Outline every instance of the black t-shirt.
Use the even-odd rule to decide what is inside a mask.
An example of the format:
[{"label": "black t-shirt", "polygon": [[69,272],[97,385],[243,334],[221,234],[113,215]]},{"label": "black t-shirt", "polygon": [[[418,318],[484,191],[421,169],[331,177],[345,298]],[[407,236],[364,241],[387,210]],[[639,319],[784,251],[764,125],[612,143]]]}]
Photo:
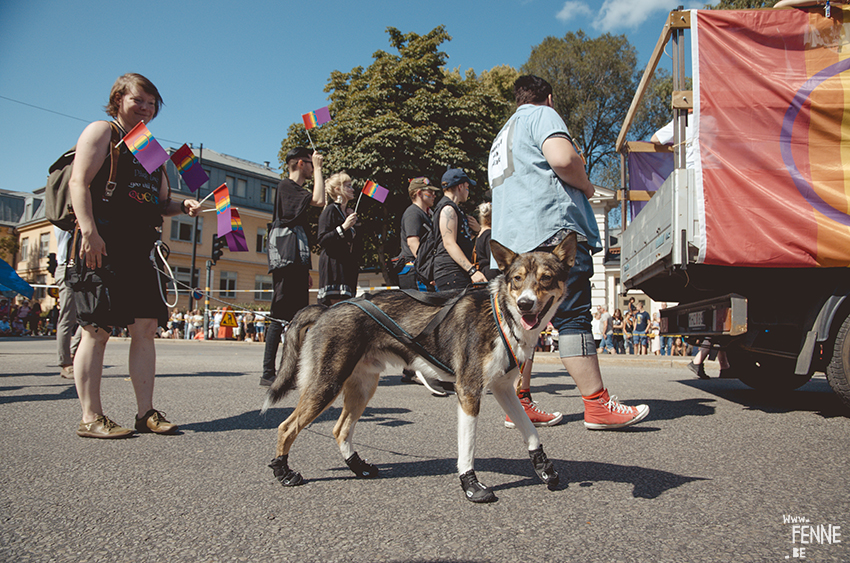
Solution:
[{"label": "black t-shirt", "polygon": [[312,191],[306,189],[288,178],[283,178],[279,184],[277,190],[275,206],[273,216],[273,220],[283,226],[287,226],[291,227],[300,226],[306,228],[309,224],[309,214],[306,212],[311,208],[312,195]]},{"label": "black t-shirt", "polygon": [[[472,261],[472,254],[474,246],[466,215],[452,200],[444,196],[434,208],[434,229],[435,233],[439,233],[439,227],[440,215],[443,211],[445,207],[452,207],[457,217],[457,229],[456,242],[468,260]],[[434,260],[434,275],[435,279],[443,275],[447,275],[452,272],[457,270],[465,272],[451,257],[446,250],[441,237]]]},{"label": "black t-shirt", "polygon": [[415,236],[421,240],[427,229],[431,227],[432,223],[430,216],[417,205],[411,204],[405,211],[402,217],[401,224],[401,255],[402,259],[405,263],[411,261],[415,258],[407,242],[407,238]]},{"label": "black t-shirt", "polygon": [[498,269],[490,268],[491,257],[490,244],[492,231],[489,228],[481,231],[475,241],[475,257],[479,270],[484,274],[488,281],[493,279],[501,273]]}]

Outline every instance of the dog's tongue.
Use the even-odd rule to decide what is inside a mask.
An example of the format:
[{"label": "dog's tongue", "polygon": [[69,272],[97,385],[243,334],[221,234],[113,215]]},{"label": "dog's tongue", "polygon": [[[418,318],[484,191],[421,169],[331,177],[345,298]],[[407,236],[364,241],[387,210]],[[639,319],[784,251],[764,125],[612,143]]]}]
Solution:
[{"label": "dog's tongue", "polygon": [[529,330],[533,329],[536,325],[538,321],[538,315],[523,315],[521,318],[521,324],[525,330]]}]

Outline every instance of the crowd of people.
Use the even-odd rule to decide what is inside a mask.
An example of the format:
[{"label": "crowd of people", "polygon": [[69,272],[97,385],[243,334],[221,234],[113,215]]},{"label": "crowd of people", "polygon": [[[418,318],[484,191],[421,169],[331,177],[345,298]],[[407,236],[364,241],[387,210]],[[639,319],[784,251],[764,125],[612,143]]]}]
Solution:
[{"label": "crowd of people", "polygon": [[20,301],[12,300],[6,297],[0,297],[0,336],[36,336],[53,334],[55,330],[58,305],[49,311],[43,313],[39,300],[22,298]]},{"label": "crowd of people", "polygon": [[[693,347],[689,346],[680,335],[672,335],[662,336],[659,312],[654,312],[651,319],[642,302],[635,304],[635,298],[631,297],[625,309],[625,313],[617,307],[613,314],[609,314],[606,307],[599,305],[594,313],[591,328],[598,353],[637,355],[678,356],[693,355]],[[662,309],[667,305],[662,304]]]}]

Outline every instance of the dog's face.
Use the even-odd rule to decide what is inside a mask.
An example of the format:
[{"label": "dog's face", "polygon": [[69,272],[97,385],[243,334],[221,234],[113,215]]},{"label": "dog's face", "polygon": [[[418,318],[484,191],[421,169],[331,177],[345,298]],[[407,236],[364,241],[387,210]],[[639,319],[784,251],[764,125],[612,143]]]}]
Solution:
[{"label": "dog's face", "polygon": [[508,294],[519,312],[521,324],[525,330],[538,329],[541,322],[565,297],[568,273],[575,261],[577,241],[574,231],[551,252],[533,252],[517,254],[495,241],[491,241],[491,251],[500,269],[504,273]]}]

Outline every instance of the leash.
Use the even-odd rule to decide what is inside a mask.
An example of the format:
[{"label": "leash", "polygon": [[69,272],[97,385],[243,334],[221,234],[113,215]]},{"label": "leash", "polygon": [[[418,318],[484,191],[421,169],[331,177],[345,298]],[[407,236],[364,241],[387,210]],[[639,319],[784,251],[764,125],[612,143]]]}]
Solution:
[{"label": "leash", "polygon": [[491,303],[494,319],[499,329],[499,333],[503,343],[509,354],[509,366],[507,371],[511,371],[514,367],[519,367],[520,373],[524,369],[525,361],[521,365],[518,361],[515,353],[509,342],[504,324],[504,318],[500,308],[499,301],[495,296],[491,294]]},{"label": "leash", "polygon": [[[167,261],[168,256],[170,256],[170,248],[163,242],[157,239],[151,253],[151,260],[158,271],[156,260],[157,255],[167,270],[166,276],[173,286],[175,294],[175,299],[173,304],[169,303],[164,291],[163,284],[158,284],[161,297],[166,307],[171,308],[175,307],[179,299],[179,290],[171,268]],[[163,248],[165,251],[165,257],[163,254]]]}]

